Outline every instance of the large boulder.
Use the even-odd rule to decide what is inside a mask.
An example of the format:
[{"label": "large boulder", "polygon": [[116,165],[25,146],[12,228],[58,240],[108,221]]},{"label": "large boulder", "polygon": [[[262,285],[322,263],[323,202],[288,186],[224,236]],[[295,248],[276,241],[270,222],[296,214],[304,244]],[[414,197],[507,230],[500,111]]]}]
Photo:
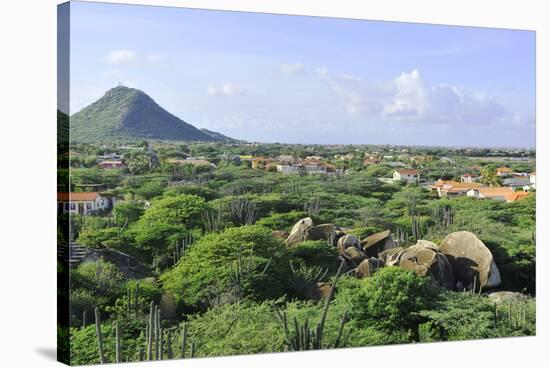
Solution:
[{"label": "large boulder", "polygon": [[308,240],[326,240],[332,244],[334,243],[336,236],[335,225],[331,223],[322,224],[310,227],[307,231],[306,235]]},{"label": "large boulder", "polygon": [[349,264],[353,267],[358,266],[363,260],[367,258],[367,255],[361,250],[356,247],[352,246],[351,247],[347,247],[344,252],[343,257],[347,259]]},{"label": "large boulder", "polygon": [[377,271],[384,266],[384,262],[382,260],[374,258],[369,258],[363,260],[357,267],[355,270],[355,275],[360,278],[366,278],[370,277]]},{"label": "large boulder", "polygon": [[378,257],[380,253],[386,250],[397,247],[396,243],[392,238],[390,230],[385,231],[376,233],[372,235],[367,237],[361,242],[364,252],[370,257]]},{"label": "large boulder", "polygon": [[433,242],[427,241],[418,241],[418,243],[405,249],[401,254],[399,260],[399,266],[406,269],[413,271],[420,276],[425,277],[429,276],[441,286],[450,289],[455,289],[456,282],[452,267],[448,259]]},{"label": "large boulder", "polygon": [[351,235],[345,235],[342,237],[340,237],[337,243],[337,248],[338,252],[341,256],[345,254],[345,250],[350,247],[361,248],[360,243],[358,239],[355,236]]},{"label": "large boulder", "polygon": [[290,234],[286,240],[287,247],[293,247],[298,244],[305,241],[307,238],[308,231],[313,225],[313,221],[309,216],[298,221],[293,227]]},{"label": "large boulder", "polygon": [[398,266],[401,255],[404,251],[404,247],[396,247],[381,252],[379,253],[378,258],[385,263],[385,266]]},{"label": "large boulder", "polygon": [[325,299],[329,297],[331,290],[331,283],[327,282],[319,282],[314,285],[311,288],[308,293],[308,298],[309,298],[316,300]]},{"label": "large boulder", "polygon": [[501,278],[499,270],[493,258],[492,254],[482,241],[477,238],[473,233],[466,231],[454,232],[446,236],[441,243],[440,248],[441,252],[447,256],[453,268],[456,280],[464,285],[468,289],[481,286],[485,288],[495,287],[501,284]]}]

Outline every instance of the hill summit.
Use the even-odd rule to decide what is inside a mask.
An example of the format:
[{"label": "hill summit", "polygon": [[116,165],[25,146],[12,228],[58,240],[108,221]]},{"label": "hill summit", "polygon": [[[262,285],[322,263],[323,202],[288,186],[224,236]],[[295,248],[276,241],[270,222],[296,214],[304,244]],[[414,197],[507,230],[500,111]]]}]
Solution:
[{"label": "hill summit", "polygon": [[140,139],[151,139],[189,141],[223,141],[231,138],[223,139],[221,134],[202,131],[165,110],[143,91],[123,86],[118,86],[107,91],[103,97],[76,113],[70,117],[70,138],[72,142],[130,141]]}]

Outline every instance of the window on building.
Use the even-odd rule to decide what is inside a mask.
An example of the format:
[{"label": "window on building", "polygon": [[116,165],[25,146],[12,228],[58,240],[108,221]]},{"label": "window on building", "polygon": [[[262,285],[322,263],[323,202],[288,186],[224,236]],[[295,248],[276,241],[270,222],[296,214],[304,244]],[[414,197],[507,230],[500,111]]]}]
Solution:
[{"label": "window on building", "polygon": [[76,203],[72,202],[70,204],[70,210],[76,210]]}]

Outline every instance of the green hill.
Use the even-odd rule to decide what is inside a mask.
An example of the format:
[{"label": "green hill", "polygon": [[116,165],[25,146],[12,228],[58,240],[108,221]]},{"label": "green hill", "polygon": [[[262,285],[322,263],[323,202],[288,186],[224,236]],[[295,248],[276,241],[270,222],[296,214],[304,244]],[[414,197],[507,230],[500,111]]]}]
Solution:
[{"label": "green hill", "polygon": [[212,134],[206,133],[189,124],[165,110],[146,94],[140,90],[121,86],[108,90],[103,97],[70,117],[70,134],[71,142],[131,141],[141,139],[177,140],[182,141],[223,141]]}]

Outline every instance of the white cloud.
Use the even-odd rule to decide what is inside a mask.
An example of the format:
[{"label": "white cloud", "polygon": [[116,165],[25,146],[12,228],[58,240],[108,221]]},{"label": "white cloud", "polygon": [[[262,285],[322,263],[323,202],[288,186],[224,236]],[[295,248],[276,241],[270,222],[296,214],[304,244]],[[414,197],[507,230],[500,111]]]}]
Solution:
[{"label": "white cloud", "polygon": [[289,75],[298,74],[303,72],[304,71],[304,67],[301,63],[289,64],[283,63],[280,67],[280,71],[282,74]]},{"label": "white cloud", "polygon": [[379,82],[370,82],[358,76],[339,73],[329,73],[326,68],[317,68],[320,77],[343,101],[343,106],[349,115],[375,118],[379,121],[392,121],[424,123],[431,123],[460,126],[466,124],[502,124],[515,125],[528,124],[530,120],[500,102],[490,95],[478,92],[467,93],[461,87],[447,84],[440,84],[432,86],[426,86],[419,71],[415,69],[409,72],[404,72],[392,80]]},{"label": "white cloud", "polygon": [[118,49],[110,52],[106,55],[104,59],[108,64],[115,65],[134,64],[137,60],[137,56],[135,52],[131,50],[125,49]]},{"label": "white cloud", "polygon": [[209,86],[207,89],[207,93],[210,95],[215,96],[219,95],[232,97],[233,96],[237,96],[241,95],[245,93],[244,89],[234,84],[230,83],[226,83],[218,87],[213,86]]},{"label": "white cloud", "polygon": [[398,77],[393,80],[394,94],[392,101],[383,106],[384,115],[401,117],[406,116],[418,116],[422,114],[426,106],[426,98],[424,89],[420,74],[416,68],[409,73],[404,72]]},{"label": "white cloud", "polygon": [[159,63],[163,58],[162,55],[158,54],[148,54],[145,59],[147,64],[151,65]]}]

